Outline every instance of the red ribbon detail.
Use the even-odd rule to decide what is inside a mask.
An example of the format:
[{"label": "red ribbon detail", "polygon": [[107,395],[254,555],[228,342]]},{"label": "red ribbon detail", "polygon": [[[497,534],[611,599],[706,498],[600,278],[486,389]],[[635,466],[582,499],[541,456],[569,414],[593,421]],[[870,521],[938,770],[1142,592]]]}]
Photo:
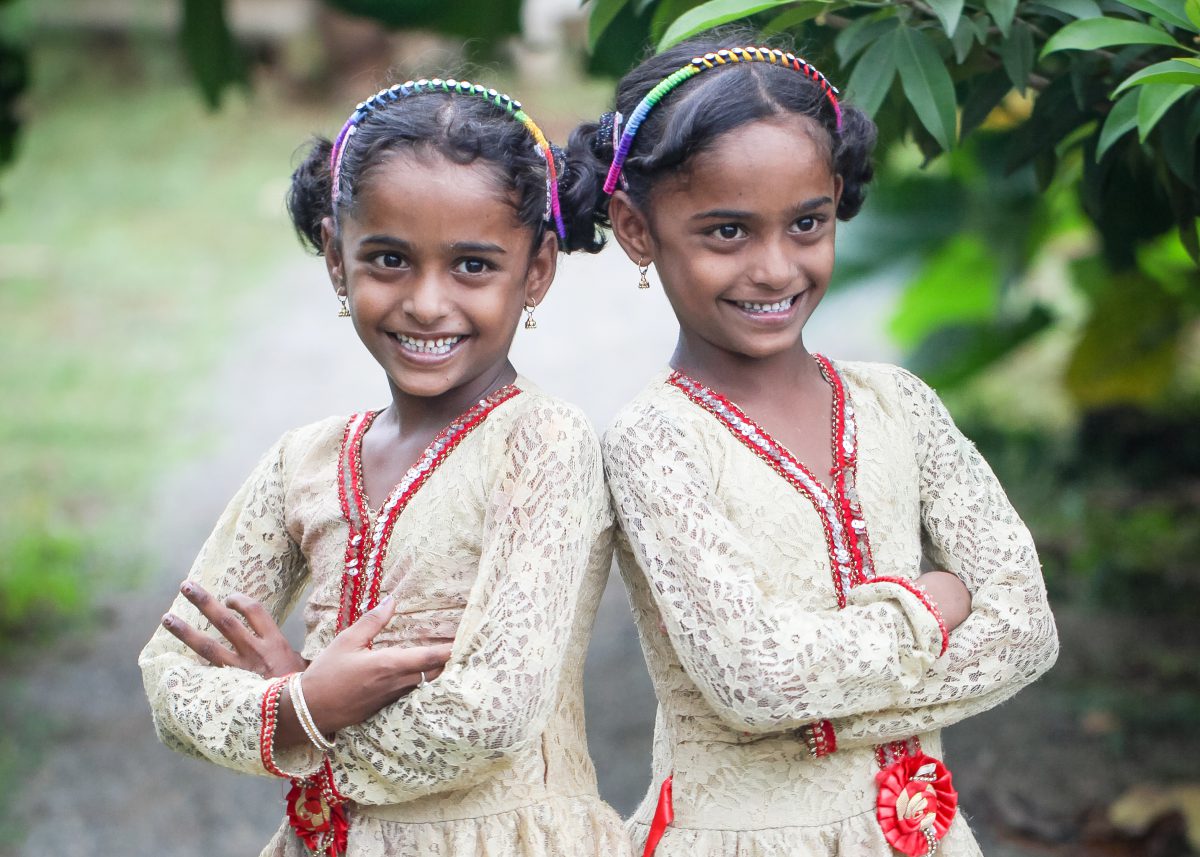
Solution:
[{"label": "red ribbon detail", "polygon": [[643,857],[652,857],[667,827],[672,823],[674,816],[672,794],[672,782],[673,776],[668,776],[663,782],[654,816],[646,842]]}]

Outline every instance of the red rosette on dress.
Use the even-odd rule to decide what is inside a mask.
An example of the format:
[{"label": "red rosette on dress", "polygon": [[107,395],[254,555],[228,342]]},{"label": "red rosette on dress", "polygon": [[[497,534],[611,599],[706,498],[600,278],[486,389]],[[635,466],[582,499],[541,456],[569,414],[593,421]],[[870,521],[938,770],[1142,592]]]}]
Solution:
[{"label": "red rosette on dress", "polygon": [[939,841],[944,837],[956,813],[958,795],[952,784],[950,771],[940,761],[921,752],[901,759],[876,774],[879,790],[876,815],[886,840],[893,848],[911,857],[933,854]]},{"label": "red rosette on dress", "polygon": [[345,854],[349,827],[344,808],[340,805],[331,805],[318,784],[307,784],[294,781],[286,799],[287,815],[292,828],[310,852],[335,857]]}]

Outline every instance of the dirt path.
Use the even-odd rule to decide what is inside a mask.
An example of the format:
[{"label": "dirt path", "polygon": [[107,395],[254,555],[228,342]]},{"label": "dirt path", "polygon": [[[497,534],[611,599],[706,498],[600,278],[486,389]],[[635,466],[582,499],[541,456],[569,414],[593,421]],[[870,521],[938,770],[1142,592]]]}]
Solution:
[{"label": "dirt path", "polygon": [[[327,415],[385,403],[386,394],[378,369],[358,343],[349,324],[339,320],[319,260],[298,260],[247,302],[244,327],[231,332],[227,359],[211,379],[197,386],[191,432],[211,441],[208,452],[163,480],[153,505],[152,546],[162,570],[137,593],[107,605],[109,620],[93,638],[65,645],[21,676],[27,707],[53,725],[53,739],[43,763],[19,796],[19,817],[27,823],[24,844],[4,853],[62,857],[94,855],[201,857],[256,854],[279,822],[281,786],[264,779],[241,777],[168,751],[156,741],[134,661],[220,509],[264,450],[286,429]],[[664,363],[673,343],[675,325],[660,291],[638,292],[635,269],[614,248],[595,259],[567,260],[534,331],[519,330],[514,361],[545,388],[580,403],[599,427]],[[632,809],[646,787],[654,702],[620,584],[614,580],[602,604],[587,668],[589,735],[604,795],[624,814]],[[813,347],[847,358],[889,359],[881,331],[889,290],[882,286],[831,297],[814,319],[808,338]],[[995,726],[979,718],[978,728],[957,742],[974,769],[959,771],[964,792],[976,787],[1008,745],[977,738]],[[1033,852],[1007,849],[987,853],[1011,857]],[[1021,742],[1021,734],[1005,734],[1005,741]]]}]

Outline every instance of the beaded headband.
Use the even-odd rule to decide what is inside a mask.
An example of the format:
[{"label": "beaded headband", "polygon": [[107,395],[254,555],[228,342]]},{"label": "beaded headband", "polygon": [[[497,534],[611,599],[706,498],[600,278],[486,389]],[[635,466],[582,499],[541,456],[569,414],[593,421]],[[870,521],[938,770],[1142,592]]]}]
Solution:
[{"label": "beaded headband", "polygon": [[356,132],[357,128],[373,111],[403,98],[423,94],[448,93],[479,97],[495,106],[523,125],[533,138],[535,149],[546,162],[547,185],[545,218],[553,221],[559,239],[566,240],[566,232],[558,196],[558,179],[554,154],[550,144],[540,129],[523,110],[521,103],[494,89],[466,81],[435,78],[410,81],[385,88],[359,104],[336,137],[331,154],[332,197],[335,207],[340,195],[341,162],[350,137]]},{"label": "beaded headband", "polygon": [[838,90],[832,86],[823,74],[805,60],[789,52],[765,47],[734,47],[696,57],[656,85],[642,100],[630,116],[614,152],[614,156],[603,188],[605,193],[611,195],[616,187],[635,135],[641,123],[662,98],[679,85],[705,70],[728,64],[744,62],[766,62],[791,68],[804,74],[816,83],[833,106],[836,118],[836,129],[840,132],[842,128],[842,112],[837,99]]}]

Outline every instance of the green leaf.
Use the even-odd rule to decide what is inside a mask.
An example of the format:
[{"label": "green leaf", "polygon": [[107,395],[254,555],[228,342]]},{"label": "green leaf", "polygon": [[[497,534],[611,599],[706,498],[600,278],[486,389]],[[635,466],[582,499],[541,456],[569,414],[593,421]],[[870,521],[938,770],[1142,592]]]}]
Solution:
[{"label": "green leaf", "polygon": [[896,72],[895,41],[895,33],[889,33],[879,39],[864,53],[851,74],[847,86],[847,99],[870,116],[875,115],[891,87]]},{"label": "green leaf", "polygon": [[1089,50],[1127,44],[1157,44],[1181,47],[1176,40],[1161,30],[1141,22],[1112,18],[1100,18],[1075,21],[1063,27],[1048,40],[1041,53],[1042,57],[1061,50]]},{"label": "green leaf", "polygon": [[905,94],[921,122],[946,152],[953,148],[956,136],[956,102],[953,84],[943,60],[930,40],[923,32],[903,25],[895,32],[896,62]]},{"label": "green leaf", "polygon": [[1004,68],[1014,85],[1022,95],[1024,95],[1029,77],[1034,68],[1034,44],[1031,28],[1023,21],[1017,20],[1008,39],[1004,40],[1000,48],[1000,54]]},{"label": "green leaf", "polygon": [[773,18],[763,26],[763,33],[770,34],[784,32],[815,18],[824,12],[839,8],[845,4],[839,3],[833,3],[828,0],[809,0],[801,2]]},{"label": "green leaf", "polygon": [[838,34],[834,41],[834,47],[840,63],[844,66],[875,40],[892,31],[900,24],[896,14],[888,12],[884,18],[875,15],[865,16],[856,20]]},{"label": "green leaf", "polygon": [[186,58],[203,96],[212,109],[219,107],[223,92],[231,85],[247,83],[244,57],[226,22],[223,3],[216,0],[184,0],[180,41]]},{"label": "green leaf", "polygon": [[745,0],[711,0],[684,14],[673,22],[657,45],[657,50],[661,51],[695,34],[731,21],[742,19],[772,8],[788,4],[791,0],[759,0],[752,2]]},{"label": "green leaf", "polygon": [[1156,63],[1140,70],[1124,80],[1113,92],[1114,97],[1131,87],[1152,84],[1183,84],[1200,85],[1200,60],[1189,58],[1179,58]]},{"label": "green leaf", "polygon": [[985,0],[984,6],[995,22],[1004,38],[1008,37],[1017,5],[1017,0]]},{"label": "green leaf", "polygon": [[936,328],[947,324],[990,320],[994,316],[999,294],[999,278],[996,258],[977,234],[961,234],[952,238],[931,257],[924,268],[908,286],[898,301],[896,311],[889,325],[889,331],[898,344],[912,348]]},{"label": "green leaf", "polygon": [[594,52],[598,41],[603,33],[622,9],[626,6],[629,0],[597,0],[588,17],[587,36],[587,44],[589,53]]},{"label": "green leaf", "polygon": [[1113,107],[1106,118],[1099,137],[1095,158],[1098,162],[1112,145],[1119,139],[1135,127],[1137,123],[1137,93],[1131,92],[1124,95]]},{"label": "green leaf", "polygon": [[1193,32],[1200,32],[1200,23],[1193,23],[1187,18],[1184,0],[1122,0],[1123,4],[1146,13],[1170,25]]},{"label": "green leaf", "polygon": [[1094,300],[1091,316],[1084,326],[1083,333],[1069,359],[1064,379],[1068,390],[1081,406],[1094,407],[1125,403],[1148,405],[1169,392],[1178,364],[1180,344],[1188,316],[1180,298],[1164,290],[1158,282],[1135,270],[1110,276]]},{"label": "green leaf", "polygon": [[1194,87],[1189,84],[1152,84],[1142,87],[1137,109],[1137,121],[1140,142],[1144,142],[1150,133],[1166,112],[1181,98],[1193,91]]},{"label": "green leaf", "polygon": [[1200,31],[1200,0],[1186,0],[1185,7],[1185,14],[1189,21]]},{"label": "green leaf", "polygon": [[962,17],[951,39],[956,61],[960,66],[969,54],[975,43],[976,35],[975,27],[969,18]]},{"label": "green leaf", "polygon": [[962,104],[962,110],[960,136],[964,139],[984,122],[990,114],[1003,100],[1012,88],[1006,72],[1001,69],[997,69],[991,72],[978,76],[971,81],[965,98]]},{"label": "green leaf", "polygon": [[1085,19],[1103,17],[1103,11],[1094,0],[1039,0],[1039,5],[1062,12],[1076,19]]},{"label": "green leaf", "polygon": [[964,4],[964,0],[926,0],[937,16],[947,36],[952,37],[961,18]]}]

